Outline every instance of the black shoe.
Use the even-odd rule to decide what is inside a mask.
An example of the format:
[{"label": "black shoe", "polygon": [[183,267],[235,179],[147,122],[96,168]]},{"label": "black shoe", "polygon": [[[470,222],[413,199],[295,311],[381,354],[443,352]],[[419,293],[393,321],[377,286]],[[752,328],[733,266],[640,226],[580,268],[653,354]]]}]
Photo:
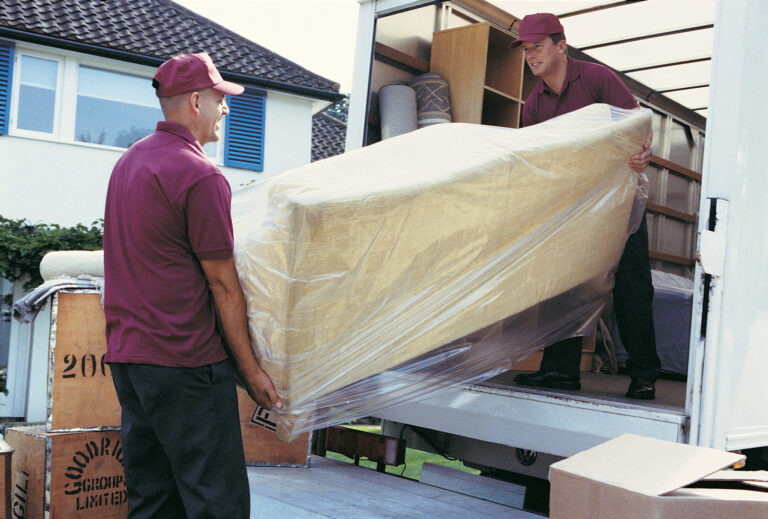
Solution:
[{"label": "black shoe", "polygon": [[651,400],[655,398],[655,387],[653,382],[651,382],[633,378],[629,386],[626,396],[633,399]]},{"label": "black shoe", "polygon": [[571,376],[553,371],[544,371],[540,370],[533,373],[519,374],[514,377],[514,381],[521,386],[550,388],[555,389],[580,390],[581,386],[578,376]]}]

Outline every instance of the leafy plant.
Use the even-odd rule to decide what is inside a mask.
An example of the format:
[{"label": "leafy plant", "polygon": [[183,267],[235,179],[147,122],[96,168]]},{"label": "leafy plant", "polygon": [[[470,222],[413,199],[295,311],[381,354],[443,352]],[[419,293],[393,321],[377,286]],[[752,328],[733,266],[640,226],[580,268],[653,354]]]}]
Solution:
[{"label": "leafy plant", "polygon": [[39,266],[43,256],[49,252],[59,250],[98,250],[102,248],[103,238],[103,220],[93,221],[90,227],[80,224],[70,227],[63,227],[57,224],[32,224],[25,219],[13,220],[0,216],[0,272],[0,276],[11,281],[17,281],[28,275],[29,279],[24,285],[25,290],[31,289],[43,282],[39,272]]}]

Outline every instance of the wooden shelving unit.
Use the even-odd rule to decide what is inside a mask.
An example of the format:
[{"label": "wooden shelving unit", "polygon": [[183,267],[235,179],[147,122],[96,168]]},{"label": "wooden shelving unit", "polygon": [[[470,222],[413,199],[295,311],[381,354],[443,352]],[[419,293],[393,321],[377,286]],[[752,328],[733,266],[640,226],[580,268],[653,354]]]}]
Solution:
[{"label": "wooden shelving unit", "polygon": [[429,64],[425,61],[378,42],[375,42],[374,51],[375,58],[384,61],[404,70],[413,71],[417,73],[429,72]]},{"label": "wooden shelving unit", "polygon": [[508,47],[515,37],[485,22],[471,25],[435,32],[433,38],[430,71],[440,73],[449,83],[452,118],[454,122],[476,123],[510,127],[519,127],[520,116],[523,102],[538,81],[526,68],[521,50]]}]

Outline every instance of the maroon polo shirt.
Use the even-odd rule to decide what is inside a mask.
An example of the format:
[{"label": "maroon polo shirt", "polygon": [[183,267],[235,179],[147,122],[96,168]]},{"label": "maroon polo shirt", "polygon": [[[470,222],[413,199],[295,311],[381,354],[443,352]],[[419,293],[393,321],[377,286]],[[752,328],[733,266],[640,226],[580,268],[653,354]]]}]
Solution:
[{"label": "maroon polo shirt", "polygon": [[544,81],[540,81],[525,101],[523,108],[522,126],[530,126],[570,112],[594,103],[604,103],[622,108],[632,109],[638,106],[636,101],[626,86],[613,71],[603,65],[567,58],[566,79],[561,94],[555,93]]},{"label": "maroon polo shirt", "polygon": [[230,258],[233,253],[233,233],[230,213],[231,195],[229,184],[188,129],[178,123],[158,122],[155,133],[132,145],[115,165],[109,182],[104,219],[105,310],[107,343],[106,361],[180,367],[196,367],[224,360],[227,356],[216,326],[215,312],[200,260]]}]

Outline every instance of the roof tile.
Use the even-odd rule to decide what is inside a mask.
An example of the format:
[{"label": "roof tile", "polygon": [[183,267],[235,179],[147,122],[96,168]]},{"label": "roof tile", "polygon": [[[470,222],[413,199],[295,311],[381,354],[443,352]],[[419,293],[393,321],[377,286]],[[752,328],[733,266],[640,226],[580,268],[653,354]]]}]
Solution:
[{"label": "roof tile", "polygon": [[220,70],[331,92],[338,92],[339,85],[302,67],[295,63],[169,0],[1,0],[0,5],[0,26],[44,35],[163,59],[167,59],[179,53],[206,51],[211,55]]},{"label": "roof tile", "polygon": [[346,124],[343,122],[321,111],[313,117],[312,154],[312,161],[316,161],[343,153],[345,149],[346,131]]}]

